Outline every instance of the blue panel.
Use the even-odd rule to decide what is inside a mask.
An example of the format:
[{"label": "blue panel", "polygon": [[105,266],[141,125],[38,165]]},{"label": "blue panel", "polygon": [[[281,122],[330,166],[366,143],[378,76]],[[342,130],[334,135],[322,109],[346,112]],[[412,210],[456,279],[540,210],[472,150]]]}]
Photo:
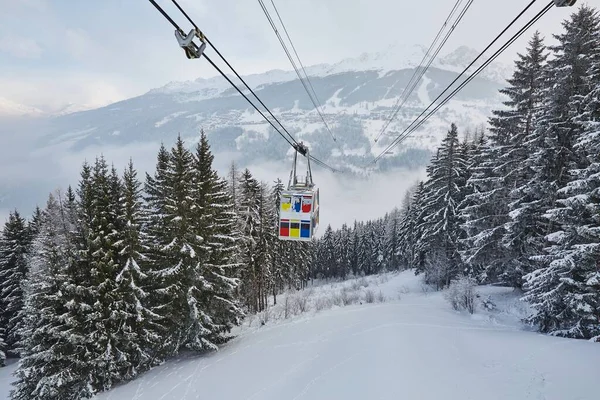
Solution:
[{"label": "blue panel", "polygon": [[305,220],[301,221],[301,230],[300,237],[306,238],[310,238],[311,225],[310,221],[303,221]]}]

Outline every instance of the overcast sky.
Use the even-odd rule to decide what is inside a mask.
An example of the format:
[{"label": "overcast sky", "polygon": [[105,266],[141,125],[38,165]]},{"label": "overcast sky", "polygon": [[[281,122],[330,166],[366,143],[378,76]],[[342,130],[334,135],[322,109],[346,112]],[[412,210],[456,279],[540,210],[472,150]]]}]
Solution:
[{"label": "overcast sky", "polygon": [[[214,76],[216,72],[203,60],[187,60],[177,46],[171,27],[147,0],[0,0],[0,96],[15,102],[48,110],[58,109],[69,103],[100,106],[140,94],[171,81]],[[422,44],[428,46],[456,0],[274,0],[305,65],[334,62],[366,52],[380,50],[393,43]],[[289,63],[256,0],[179,0],[201,28],[241,73],[253,73],[278,68],[289,69]],[[530,0],[476,0],[446,46],[449,51],[463,44],[481,50]],[[553,9],[536,27],[548,36],[560,29],[560,22],[574,9]],[[169,0],[158,0],[186,30],[190,27]],[[534,7],[537,12],[546,2],[540,1]],[[515,44],[514,50],[523,49],[522,41]],[[504,61],[510,62],[515,53],[511,53]]]}]

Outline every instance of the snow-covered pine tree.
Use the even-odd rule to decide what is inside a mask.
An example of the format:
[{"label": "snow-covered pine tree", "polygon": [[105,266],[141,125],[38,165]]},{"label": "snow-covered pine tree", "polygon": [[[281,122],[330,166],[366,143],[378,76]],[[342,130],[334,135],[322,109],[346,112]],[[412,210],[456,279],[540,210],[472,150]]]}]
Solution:
[{"label": "snow-covered pine tree", "polygon": [[83,333],[90,339],[87,345],[87,355],[93,378],[92,385],[96,391],[108,390],[113,384],[122,380],[126,370],[131,367],[123,348],[116,336],[121,324],[118,305],[121,300],[118,296],[115,279],[118,272],[118,250],[114,245],[117,239],[119,218],[118,211],[120,193],[113,193],[114,189],[120,192],[120,182],[114,182],[105,159],[101,157],[95,161],[90,179],[90,214],[91,218],[87,231],[87,239],[90,281],[80,282],[89,297],[89,303],[92,308],[85,317],[78,315],[82,319],[86,320]]},{"label": "snow-covered pine tree", "polygon": [[204,292],[206,281],[202,274],[202,254],[198,253],[203,245],[204,240],[197,231],[196,220],[194,212],[196,205],[195,173],[193,157],[179,136],[175,145],[168,154],[164,148],[159,151],[156,176],[147,180],[148,202],[150,206],[149,212],[153,214],[149,230],[153,270],[149,273],[157,286],[153,296],[158,300],[158,308],[154,311],[162,317],[161,325],[168,327],[169,333],[164,342],[164,349],[168,355],[173,354],[183,347],[195,350],[216,349],[216,345],[206,338],[213,334],[207,327],[211,325],[210,317],[205,309]]},{"label": "snow-covered pine tree", "polygon": [[398,229],[398,235],[400,239],[399,251],[400,257],[400,262],[403,263],[403,268],[409,269],[416,268],[421,265],[418,250],[417,252],[418,240],[421,235],[417,228],[421,225],[422,221],[420,218],[422,214],[422,202],[424,191],[424,182],[418,182],[410,201],[405,201],[406,206],[403,207],[404,213]]},{"label": "snow-covered pine tree", "polygon": [[25,221],[16,210],[10,213],[7,221],[0,235],[0,324],[4,329],[3,336],[5,353],[10,356],[18,356],[16,345],[19,339],[16,330],[22,318],[22,311],[24,301],[23,282],[27,273],[26,257],[30,242],[30,238]]},{"label": "snow-covered pine tree", "polygon": [[399,250],[400,244],[399,231],[399,227],[401,216],[400,210],[396,208],[389,214],[386,220],[385,228],[384,257],[385,267],[387,271],[398,270],[400,267]]},{"label": "snow-covered pine tree", "polygon": [[467,182],[470,192],[465,197],[459,208],[460,218],[462,222],[461,227],[467,236],[460,241],[460,253],[465,266],[465,274],[482,282],[496,282],[499,276],[503,274],[503,267],[507,262],[505,254],[506,250],[501,243],[504,232],[504,224],[508,219],[508,209],[506,200],[508,190],[504,184],[502,177],[498,176],[496,171],[499,155],[495,147],[491,147],[485,138],[481,138],[477,148],[477,152],[468,163],[471,175]]},{"label": "snow-covered pine tree", "polygon": [[70,270],[77,252],[72,234],[77,230],[69,223],[76,217],[68,215],[69,210],[65,207],[60,193],[50,194],[46,207],[41,216],[38,235],[34,239],[28,259],[28,272],[25,284],[25,292],[24,317],[19,326],[20,346],[22,350],[22,357],[15,375],[17,379],[13,384],[15,388],[11,394],[12,400],[47,399],[80,399],[89,398],[94,391],[91,385],[90,368],[80,346],[84,341],[76,319],[69,317],[75,305],[69,286],[75,286]]},{"label": "snow-covered pine tree", "polygon": [[348,275],[350,271],[350,259],[349,261],[350,247],[351,231],[345,222],[342,226],[337,239],[338,241],[337,247],[338,255],[337,253],[338,263],[338,274],[340,278],[345,279]]},{"label": "snow-covered pine tree", "polygon": [[28,234],[30,238],[30,242],[32,242],[36,235],[38,234],[39,230],[39,226],[41,222],[42,212],[43,211],[37,205],[36,207],[31,218],[28,222],[27,226],[28,232]]},{"label": "snow-covered pine tree", "polygon": [[239,179],[239,218],[243,240],[242,243],[242,257],[243,267],[241,277],[241,292],[246,303],[246,307],[252,312],[260,310],[259,302],[258,277],[260,267],[259,263],[265,258],[263,243],[261,243],[261,217],[260,213],[261,201],[261,185],[252,175],[247,168],[241,175]]},{"label": "snow-covered pine tree", "polygon": [[324,233],[322,238],[323,246],[321,249],[321,268],[322,277],[326,279],[330,279],[335,276],[336,264],[336,245],[335,241],[334,232],[330,225],[328,225]]},{"label": "snow-covered pine tree", "polygon": [[117,263],[115,271],[114,285],[115,299],[111,305],[112,313],[120,328],[112,335],[121,352],[120,356],[122,359],[117,372],[120,379],[128,380],[150,367],[154,356],[153,350],[159,347],[161,339],[159,335],[160,327],[156,325],[159,316],[150,310],[149,299],[147,267],[147,237],[143,229],[147,216],[142,202],[141,185],[131,159],[121,179],[115,178],[115,171],[111,172],[111,192],[113,197],[119,194],[119,198],[113,198],[111,203],[117,202],[118,207],[115,211],[118,218],[117,223],[118,228],[113,243]]},{"label": "snow-covered pine tree", "polygon": [[[4,367],[4,364],[6,360],[6,353],[4,352],[6,349],[6,345],[4,342],[4,326],[0,326],[0,367]],[[0,313],[4,312],[3,306],[1,304],[0,307]]]},{"label": "snow-covered pine tree", "polygon": [[359,273],[363,275],[368,275],[372,274],[375,267],[375,261],[374,256],[376,249],[373,221],[367,221],[362,228],[359,237]]},{"label": "snow-covered pine tree", "polygon": [[[557,58],[552,70],[562,96],[550,97],[548,103],[552,111],[563,114],[550,114],[554,117],[548,124],[549,140],[560,148],[557,161],[564,168],[554,173],[554,185],[567,181],[557,192],[558,199],[553,207],[545,213],[553,232],[545,238],[552,244],[545,249],[545,253],[533,258],[542,263],[542,267],[526,275],[527,300],[531,302],[536,310],[528,320],[537,325],[542,332],[549,332],[555,335],[600,340],[600,193],[600,18],[596,10],[583,6],[565,24],[565,33],[557,36],[559,44],[554,50]],[[555,131],[554,123],[563,129]],[[568,167],[567,177],[561,176]],[[572,154],[568,153],[561,155],[566,150],[571,150]],[[574,146],[567,147],[574,141]]]},{"label": "snow-covered pine tree", "polygon": [[423,205],[422,212],[425,216],[421,224],[417,229],[422,233],[417,247],[425,256],[425,278],[428,283],[434,284],[438,288],[446,287],[459,272],[461,265],[461,260],[458,251],[458,240],[460,233],[458,210],[457,206],[462,200],[463,189],[460,185],[466,166],[466,162],[459,150],[458,133],[456,125],[452,125],[428,171],[429,179],[425,186],[425,194],[422,201]]},{"label": "snow-covered pine tree", "polygon": [[238,324],[243,314],[235,296],[239,283],[239,274],[240,266],[236,259],[241,239],[237,229],[237,218],[232,209],[233,203],[225,180],[221,179],[213,168],[213,156],[206,136],[202,130],[200,141],[197,147],[194,162],[195,201],[194,214],[196,231],[203,239],[198,254],[202,264],[201,274],[204,280],[203,292],[204,300],[203,308],[210,318],[205,328],[212,332],[203,338],[213,344],[220,344],[229,339],[227,335],[233,326]]},{"label": "snow-covered pine tree", "polygon": [[544,146],[543,126],[549,122],[546,113],[548,93],[554,85],[552,75],[546,62],[547,54],[541,37],[537,33],[530,42],[527,56],[516,62],[515,85],[521,88],[513,94],[515,108],[519,114],[520,128],[515,133],[508,137],[501,132],[491,140],[496,143],[503,163],[498,170],[503,179],[504,187],[508,189],[509,219],[505,225],[503,244],[509,250],[502,279],[516,287],[522,287],[522,276],[537,267],[530,257],[542,250],[546,224],[542,217],[543,212],[542,198],[554,189],[545,188],[545,194],[540,179],[542,174],[539,157],[540,151]]},{"label": "snow-covered pine tree", "polygon": [[[0,367],[6,366],[5,365],[6,356],[5,349],[6,347],[4,342],[5,328],[2,326],[0,326]],[[3,312],[2,306],[0,306],[0,312]]]},{"label": "snow-covered pine tree", "polygon": [[[283,290],[285,283],[292,280],[291,273],[291,264],[288,258],[289,254],[285,254],[287,249],[289,253],[289,243],[282,240],[275,240],[272,247],[271,268],[270,266],[273,281],[272,292],[274,304],[277,304],[277,294]],[[279,223],[281,195],[284,189],[284,185],[280,179],[277,179],[274,183],[271,189],[271,197],[274,210],[275,224]],[[276,225],[274,229],[279,229]]]},{"label": "snow-covered pine tree", "polygon": [[360,243],[359,224],[355,219],[351,235],[351,241],[349,247],[349,263],[350,271],[353,276],[358,276],[359,272],[359,255]]},{"label": "snow-covered pine tree", "polygon": [[147,217],[141,228],[147,235],[147,264],[148,285],[145,289],[148,293],[146,304],[149,306],[151,312],[159,316],[156,327],[157,334],[162,339],[159,347],[153,349],[153,358],[156,362],[160,362],[177,353],[180,343],[178,336],[178,326],[172,325],[169,317],[172,298],[180,288],[177,284],[175,274],[180,272],[170,264],[163,249],[169,239],[164,236],[171,232],[173,222],[170,218],[172,209],[169,200],[172,195],[168,172],[170,161],[169,152],[162,143],[157,154],[157,162],[155,171],[153,175],[146,173],[143,195],[147,210]]}]

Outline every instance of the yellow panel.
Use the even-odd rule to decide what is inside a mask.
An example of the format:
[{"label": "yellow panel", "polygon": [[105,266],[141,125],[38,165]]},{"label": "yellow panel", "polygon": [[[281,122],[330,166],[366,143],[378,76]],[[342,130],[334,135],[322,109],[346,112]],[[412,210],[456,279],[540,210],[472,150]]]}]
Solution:
[{"label": "yellow panel", "polygon": [[281,198],[281,210],[284,211],[289,211],[291,207],[291,197],[285,196]]},{"label": "yellow panel", "polygon": [[300,229],[290,229],[290,237],[300,237]]}]

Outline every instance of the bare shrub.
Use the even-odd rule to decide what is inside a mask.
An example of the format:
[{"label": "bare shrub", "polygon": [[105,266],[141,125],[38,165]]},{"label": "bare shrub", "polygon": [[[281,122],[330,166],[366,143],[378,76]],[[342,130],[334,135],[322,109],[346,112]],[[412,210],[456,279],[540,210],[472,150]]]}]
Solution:
[{"label": "bare shrub", "polygon": [[354,304],[360,301],[360,296],[358,292],[358,291],[345,287],[341,290],[340,294],[342,302],[344,306]]},{"label": "bare shrub", "polygon": [[322,310],[331,308],[333,304],[333,300],[329,298],[323,297],[319,297],[315,302],[315,307],[316,311],[320,311]]},{"label": "bare shrub", "polygon": [[283,302],[283,314],[285,319],[289,318],[292,314],[292,300],[289,298],[292,297],[288,294],[285,295]]},{"label": "bare shrub", "polygon": [[268,307],[257,315],[259,320],[260,326],[262,326],[268,323],[271,318],[271,308]]},{"label": "bare shrub", "polygon": [[337,292],[339,293],[334,293],[331,298],[332,304],[336,306],[342,306],[343,304],[343,299],[341,293]]},{"label": "bare shrub", "polygon": [[361,279],[353,281],[351,285],[352,290],[356,291],[361,289],[362,287],[366,287],[365,288],[369,286],[369,283],[365,277],[362,277]]},{"label": "bare shrub", "polygon": [[455,280],[453,280],[444,296],[453,308],[458,311],[462,310],[466,310],[471,314],[475,313],[477,295],[476,288],[477,284],[475,280],[469,277],[463,276]]},{"label": "bare shrub", "polygon": [[376,297],[376,301],[380,303],[382,303],[386,301],[386,299],[382,291],[380,290]]},{"label": "bare shrub", "polygon": [[378,282],[381,284],[387,283],[389,280],[390,279],[388,275],[382,275],[378,278]]},{"label": "bare shrub", "polygon": [[368,303],[374,303],[375,301],[375,293],[371,290],[370,289],[365,292],[365,302]]},{"label": "bare shrub", "polygon": [[402,285],[398,290],[399,293],[402,294],[406,294],[410,293],[410,288],[405,285]]},{"label": "bare shrub", "polygon": [[435,289],[432,286],[424,282],[422,283],[421,284],[421,289],[423,293],[428,293],[433,291]]},{"label": "bare shrub", "polygon": [[295,308],[298,313],[303,313],[309,310],[309,300],[313,292],[311,288],[310,290],[308,290],[304,291],[295,297],[294,302]]}]

